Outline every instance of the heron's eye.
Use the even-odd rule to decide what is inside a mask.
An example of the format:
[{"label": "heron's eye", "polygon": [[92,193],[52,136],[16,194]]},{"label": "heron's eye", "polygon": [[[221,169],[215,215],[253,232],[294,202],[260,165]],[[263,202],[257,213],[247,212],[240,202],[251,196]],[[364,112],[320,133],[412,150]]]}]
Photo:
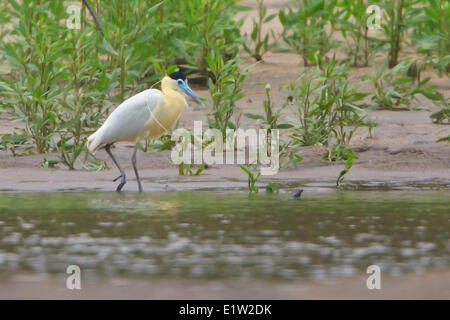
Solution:
[{"label": "heron's eye", "polygon": [[182,80],[181,80],[179,80],[177,81],[180,86],[183,82]]}]

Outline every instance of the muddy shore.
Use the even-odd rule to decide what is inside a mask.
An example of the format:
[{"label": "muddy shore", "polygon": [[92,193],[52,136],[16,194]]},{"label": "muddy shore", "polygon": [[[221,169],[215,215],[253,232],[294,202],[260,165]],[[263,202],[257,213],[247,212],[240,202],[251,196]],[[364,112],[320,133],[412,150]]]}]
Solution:
[{"label": "muddy shore", "polygon": [[[390,183],[426,183],[447,186],[450,182],[450,145],[444,142],[436,143],[438,139],[450,134],[450,125],[442,124],[433,124],[429,116],[436,108],[430,101],[421,96],[412,106],[426,106],[430,111],[367,111],[368,117],[379,123],[369,136],[367,128],[360,128],[351,142],[351,146],[359,158],[346,178],[348,182],[355,181]],[[72,172],[61,165],[53,169],[43,168],[41,164],[44,159],[58,159],[56,154],[37,155],[13,157],[11,152],[0,149],[0,190],[24,191],[89,190],[115,190],[115,184],[111,180],[117,176],[116,169],[103,149],[96,154],[99,159],[107,161],[111,169],[98,172],[88,172],[80,168]],[[145,191],[176,189],[235,187],[242,188],[246,187],[246,177],[238,165],[214,165],[195,178],[179,176],[177,168],[171,161],[169,152],[159,152],[147,153],[139,152],[138,163]],[[256,105],[262,105],[264,98],[264,87],[257,84],[263,82],[271,83],[274,104],[278,106],[282,104],[286,96],[277,88],[284,82],[294,80],[303,69],[300,63],[300,57],[294,54],[282,53],[267,53],[263,62],[253,67],[244,85],[245,98],[239,101],[235,116],[241,111]],[[294,168],[282,168],[276,176],[262,177],[261,182],[274,181],[287,184],[293,187],[309,182],[325,182],[332,185],[343,168],[344,162],[332,163],[322,160],[327,147],[303,147],[300,153],[304,160]],[[124,188],[125,191],[136,191],[136,186],[130,159],[132,151],[130,144],[118,143],[113,151],[127,173],[129,182]],[[196,106],[191,102],[191,108],[185,111],[180,121],[180,127],[193,128],[193,121],[206,119],[207,109]],[[0,113],[0,135],[13,132],[15,128],[23,128],[25,124],[13,121],[14,117],[6,113]],[[361,81],[361,76],[372,71],[371,67],[355,69],[351,74],[351,81],[359,85],[363,91],[373,90],[369,83]],[[446,97],[450,96],[450,80],[446,77],[440,78],[434,75],[430,83],[438,86],[438,90]],[[288,2],[280,0],[266,2],[269,14],[277,11]],[[241,128],[255,127],[255,121],[242,117]],[[273,19],[266,27],[279,31],[281,27],[277,19]],[[200,95],[209,96],[206,89],[193,87]],[[252,22],[248,18],[243,30],[248,32]],[[256,14],[256,9],[247,13],[250,17]],[[254,2],[248,1],[244,4],[255,6]],[[377,58],[376,63],[381,63],[382,58]],[[285,111],[285,116],[289,115],[289,111]]]},{"label": "muddy shore", "polygon": [[289,282],[284,283],[265,281],[259,281],[248,283],[225,281],[163,280],[143,278],[115,278],[87,280],[80,290],[68,290],[65,285],[65,278],[31,275],[18,275],[10,279],[1,279],[0,284],[0,299],[136,299],[299,299],[450,299],[450,273],[446,271],[436,271],[423,274],[409,274],[397,277],[382,277],[381,282],[381,289],[368,290],[366,284],[367,276],[363,275],[350,278],[340,278],[321,283],[307,282]]},{"label": "muddy shore", "polygon": [[[360,129],[350,144],[359,158],[346,178],[347,181],[384,182],[425,183],[446,185],[450,183],[450,147],[448,143],[436,143],[437,138],[449,135],[450,126],[433,124],[427,111],[368,111],[369,117],[376,117],[379,126],[372,131],[372,137],[368,136],[366,128]],[[1,175],[0,190],[25,191],[90,190],[114,190],[115,185],[111,180],[117,176],[117,171],[103,149],[96,153],[97,158],[108,162],[110,169],[97,172],[89,172],[80,168],[72,171],[62,166],[55,168],[42,168],[43,159],[58,159],[56,154],[35,155],[13,157],[12,153],[2,150],[0,154],[0,169]],[[246,187],[246,177],[237,165],[213,165],[198,176],[179,176],[177,168],[171,161],[169,152],[138,153],[138,164],[145,191],[172,189],[197,188]],[[303,147],[300,153],[304,159],[294,168],[282,168],[277,175],[262,177],[261,183],[269,181],[285,182],[295,187],[295,182],[301,185],[308,181],[333,183],[344,166],[343,162],[330,163],[322,159],[327,147]],[[265,71],[255,70],[247,82],[245,91],[250,95],[239,104],[244,109],[251,105],[262,103],[262,88],[253,82],[260,81],[274,81],[259,74]],[[113,151],[127,173],[129,183],[124,187],[124,191],[135,191],[136,187],[130,159],[133,145],[125,143],[118,143]],[[183,114],[180,126],[192,129],[194,120],[205,119],[206,109],[189,109]],[[11,116],[2,114],[0,121],[0,134],[10,133],[21,124],[12,122]],[[442,91],[449,91],[442,83]],[[263,63],[254,69],[264,68]],[[274,60],[280,58],[273,55]],[[291,69],[297,64],[293,63]]]}]

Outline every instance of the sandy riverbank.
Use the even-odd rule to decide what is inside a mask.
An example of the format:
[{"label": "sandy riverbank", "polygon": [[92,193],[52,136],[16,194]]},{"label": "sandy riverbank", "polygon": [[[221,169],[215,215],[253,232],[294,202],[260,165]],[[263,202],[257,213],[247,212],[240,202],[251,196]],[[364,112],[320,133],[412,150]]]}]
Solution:
[{"label": "sandy riverbank", "polygon": [[[351,142],[351,146],[359,158],[347,177],[347,181],[378,181],[385,182],[396,181],[411,182],[450,183],[450,145],[446,143],[436,143],[437,138],[447,136],[450,132],[450,126],[433,124],[430,118],[430,111],[369,111],[367,116],[380,124],[369,137],[366,128],[360,129]],[[53,154],[13,157],[11,152],[3,150],[0,153],[0,190],[20,190],[49,191],[73,189],[82,190],[115,190],[115,184],[111,180],[117,176],[117,171],[103,149],[97,153],[98,159],[107,160],[111,167],[111,171],[89,172],[82,169],[70,171],[63,167],[52,169],[41,168],[42,159],[56,159],[57,155]],[[138,163],[146,191],[169,189],[235,187],[246,187],[246,177],[237,165],[217,165],[205,170],[199,177],[179,177],[177,167],[170,162],[170,152],[148,153],[139,152]],[[284,94],[277,89],[284,82],[294,80],[303,69],[297,55],[284,53],[280,54],[269,53],[264,57],[265,61],[255,66],[245,83],[244,90],[247,96],[238,103],[239,110],[245,110],[252,106],[261,105],[264,99],[264,88],[256,83],[265,82],[272,84],[273,99],[276,105],[283,104]],[[275,176],[263,178],[261,182],[274,180],[289,182],[291,186],[302,185],[306,181],[331,182],[335,180],[345,164],[325,162],[322,158],[326,150],[326,147],[305,147],[300,151],[304,160],[294,168],[283,169]],[[128,174],[129,182],[123,190],[136,190],[130,159],[132,151],[129,144],[119,143],[113,151]],[[193,106],[182,115],[179,127],[192,128],[194,120],[205,120],[208,110]],[[11,115],[3,113],[0,117],[0,135],[13,132],[15,128],[22,128],[24,123],[14,122]],[[361,68],[353,71],[351,81],[360,85],[363,90],[370,90],[370,84],[360,81],[362,75],[371,72],[371,68]],[[437,85],[440,92],[448,97],[450,93],[450,81],[447,77],[439,78],[434,75],[431,84]],[[275,12],[285,5],[287,1],[267,1],[269,13]],[[433,104],[422,96],[414,105],[423,105],[435,111]],[[241,127],[247,128],[255,125],[254,120],[242,118]],[[281,26],[275,18],[267,27],[279,31]],[[199,88],[194,88],[202,95],[207,96],[209,91]],[[250,19],[243,28],[249,31]],[[251,16],[256,14],[256,9],[248,13]]]},{"label": "sandy riverbank", "polygon": [[176,280],[165,280],[142,278],[114,278],[90,280],[82,280],[81,290],[67,290],[64,277],[43,277],[35,275],[19,275],[6,279],[0,277],[0,299],[125,299],[450,299],[450,271],[429,271],[422,274],[408,274],[397,277],[386,276],[381,278],[381,289],[368,290],[366,285],[367,275],[362,275],[357,277],[332,279],[318,283],[310,282],[281,282],[259,281],[251,282]]}]

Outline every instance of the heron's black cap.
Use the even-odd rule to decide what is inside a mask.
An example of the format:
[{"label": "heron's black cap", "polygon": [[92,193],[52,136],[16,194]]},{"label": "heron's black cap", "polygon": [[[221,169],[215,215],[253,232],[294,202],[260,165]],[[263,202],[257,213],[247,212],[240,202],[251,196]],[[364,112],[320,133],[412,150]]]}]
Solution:
[{"label": "heron's black cap", "polygon": [[181,72],[179,71],[175,71],[177,72],[174,72],[169,75],[170,77],[171,78],[175,80],[182,79],[184,81],[186,80],[186,76]]}]

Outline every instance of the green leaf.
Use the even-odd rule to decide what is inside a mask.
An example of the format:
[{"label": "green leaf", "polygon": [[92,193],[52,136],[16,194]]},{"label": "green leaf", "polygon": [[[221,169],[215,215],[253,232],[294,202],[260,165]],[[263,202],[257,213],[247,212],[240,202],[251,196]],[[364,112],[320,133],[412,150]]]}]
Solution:
[{"label": "green leaf", "polygon": [[279,129],[289,129],[294,127],[292,126],[294,125],[285,123],[283,124],[277,124],[276,128]]},{"label": "green leaf", "polygon": [[264,120],[264,117],[261,115],[256,114],[244,113],[245,116],[251,119],[255,119],[256,120],[261,119],[259,120]]},{"label": "green leaf", "polygon": [[270,22],[272,20],[278,15],[276,14],[272,14],[268,16],[264,19],[264,23]]},{"label": "green leaf", "polygon": [[107,38],[103,38],[103,43],[102,41],[103,47],[105,50],[107,52],[112,55],[118,56],[118,54],[117,52],[106,39]]},{"label": "green leaf", "polygon": [[14,106],[15,113],[18,115],[21,120],[26,121],[27,119],[26,115],[16,106]]},{"label": "green leaf", "polygon": [[162,1],[158,3],[153,6],[147,10],[149,14],[150,13],[151,13],[157,10],[165,1]]}]

